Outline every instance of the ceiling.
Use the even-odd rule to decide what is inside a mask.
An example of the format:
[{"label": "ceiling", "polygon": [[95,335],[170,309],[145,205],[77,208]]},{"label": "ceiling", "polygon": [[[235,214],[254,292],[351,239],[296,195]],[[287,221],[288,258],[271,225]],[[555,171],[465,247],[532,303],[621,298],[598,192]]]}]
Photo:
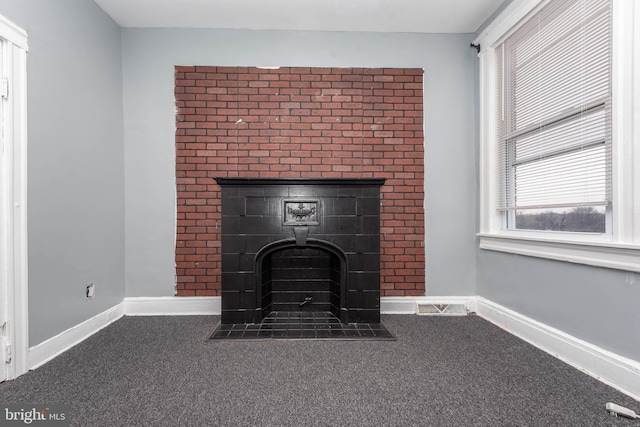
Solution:
[{"label": "ceiling", "polygon": [[473,33],[499,6],[504,0],[215,0],[94,0],[104,10],[122,27],[163,28],[206,28],[272,30],[347,31],[397,32],[443,33]]}]

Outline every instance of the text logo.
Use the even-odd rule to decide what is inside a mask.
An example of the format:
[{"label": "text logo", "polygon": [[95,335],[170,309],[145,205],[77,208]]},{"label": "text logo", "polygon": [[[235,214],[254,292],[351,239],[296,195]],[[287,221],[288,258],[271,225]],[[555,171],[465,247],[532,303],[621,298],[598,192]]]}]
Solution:
[{"label": "text logo", "polygon": [[70,426],[69,413],[69,405],[55,404],[57,405],[37,405],[27,404],[23,405],[0,405],[0,426],[27,426],[50,427],[66,427]]}]

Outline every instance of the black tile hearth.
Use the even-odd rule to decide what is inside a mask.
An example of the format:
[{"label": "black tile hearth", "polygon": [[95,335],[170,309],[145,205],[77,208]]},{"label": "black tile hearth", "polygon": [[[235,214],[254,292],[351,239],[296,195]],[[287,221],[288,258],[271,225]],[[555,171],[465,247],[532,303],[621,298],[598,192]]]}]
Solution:
[{"label": "black tile hearth", "polygon": [[322,312],[318,311],[310,312],[282,312],[272,311],[260,324],[225,324],[219,323],[210,338],[212,340],[230,339],[239,340],[272,339],[326,339],[361,340],[395,340],[395,338],[382,323],[350,323],[344,324],[334,315],[330,312]]}]

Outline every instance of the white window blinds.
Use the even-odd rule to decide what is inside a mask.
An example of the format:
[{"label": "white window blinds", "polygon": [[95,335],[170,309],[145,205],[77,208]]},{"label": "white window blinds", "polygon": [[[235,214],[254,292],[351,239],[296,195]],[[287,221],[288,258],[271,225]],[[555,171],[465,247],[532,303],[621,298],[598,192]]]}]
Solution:
[{"label": "white window blinds", "polygon": [[499,170],[498,209],[502,211],[531,212],[535,210],[609,206],[611,199],[611,9],[610,0],[553,0],[525,23],[496,48],[498,140],[498,164]]}]

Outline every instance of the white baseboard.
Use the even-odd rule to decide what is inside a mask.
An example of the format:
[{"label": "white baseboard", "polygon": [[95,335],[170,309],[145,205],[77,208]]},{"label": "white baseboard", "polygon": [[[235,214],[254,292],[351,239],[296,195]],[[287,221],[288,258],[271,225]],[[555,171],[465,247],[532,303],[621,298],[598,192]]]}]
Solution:
[{"label": "white baseboard", "polygon": [[[129,297],[124,299],[122,303],[79,324],[29,349],[28,354],[28,369],[35,369],[58,355],[71,348],[123,316],[180,315],[221,315],[221,297],[170,297]],[[417,314],[419,304],[455,304],[467,303],[473,298],[469,297],[381,297],[381,312],[387,314]]]},{"label": "white baseboard", "polygon": [[33,347],[30,347],[28,351],[28,369],[34,369],[54,358],[60,354],[78,344],[87,338],[120,318],[124,315],[124,308],[122,303],[121,303],[57,335]]},{"label": "white baseboard", "polygon": [[[580,370],[640,401],[640,362],[629,359],[610,352],[492,302],[481,297],[454,296],[450,297],[423,297],[381,297],[381,314],[418,314],[420,305],[464,305],[469,313],[475,312],[481,317],[501,327],[507,331]],[[29,349],[28,360],[28,369],[34,369],[52,359],[110,324],[124,315],[133,316],[158,315],[221,315],[221,297],[126,297],[123,302]]]},{"label": "white baseboard", "polygon": [[[129,316],[143,315],[221,315],[221,297],[217,297],[129,297],[124,299],[125,314]],[[418,305],[429,304],[461,304],[466,306],[469,312],[475,312],[475,297],[381,297],[381,314],[418,314]]]},{"label": "white baseboard", "polygon": [[127,316],[171,315],[221,315],[221,297],[129,297],[124,299],[124,311]]},{"label": "white baseboard", "polygon": [[[221,315],[221,297],[216,297],[129,297],[124,299],[125,314],[130,316],[141,315]],[[418,305],[429,304],[461,304],[466,306],[469,312],[475,312],[475,297],[459,297],[381,297],[381,314],[418,314]]]},{"label": "white baseboard", "polygon": [[[475,296],[422,296],[420,297],[381,297],[381,314],[419,314],[419,306],[428,305],[440,306],[451,305],[461,305],[466,307],[466,313],[475,312]],[[452,315],[444,313],[437,313],[440,315]]]},{"label": "white baseboard", "polygon": [[33,347],[29,347],[27,365],[28,369],[34,369],[49,361],[125,315],[129,316],[168,315],[219,315],[221,311],[221,297],[135,297],[133,298],[125,298],[123,302]]},{"label": "white baseboard", "polygon": [[504,307],[480,297],[476,297],[478,315],[568,364],[640,401],[640,362],[623,357],[608,351]]}]

